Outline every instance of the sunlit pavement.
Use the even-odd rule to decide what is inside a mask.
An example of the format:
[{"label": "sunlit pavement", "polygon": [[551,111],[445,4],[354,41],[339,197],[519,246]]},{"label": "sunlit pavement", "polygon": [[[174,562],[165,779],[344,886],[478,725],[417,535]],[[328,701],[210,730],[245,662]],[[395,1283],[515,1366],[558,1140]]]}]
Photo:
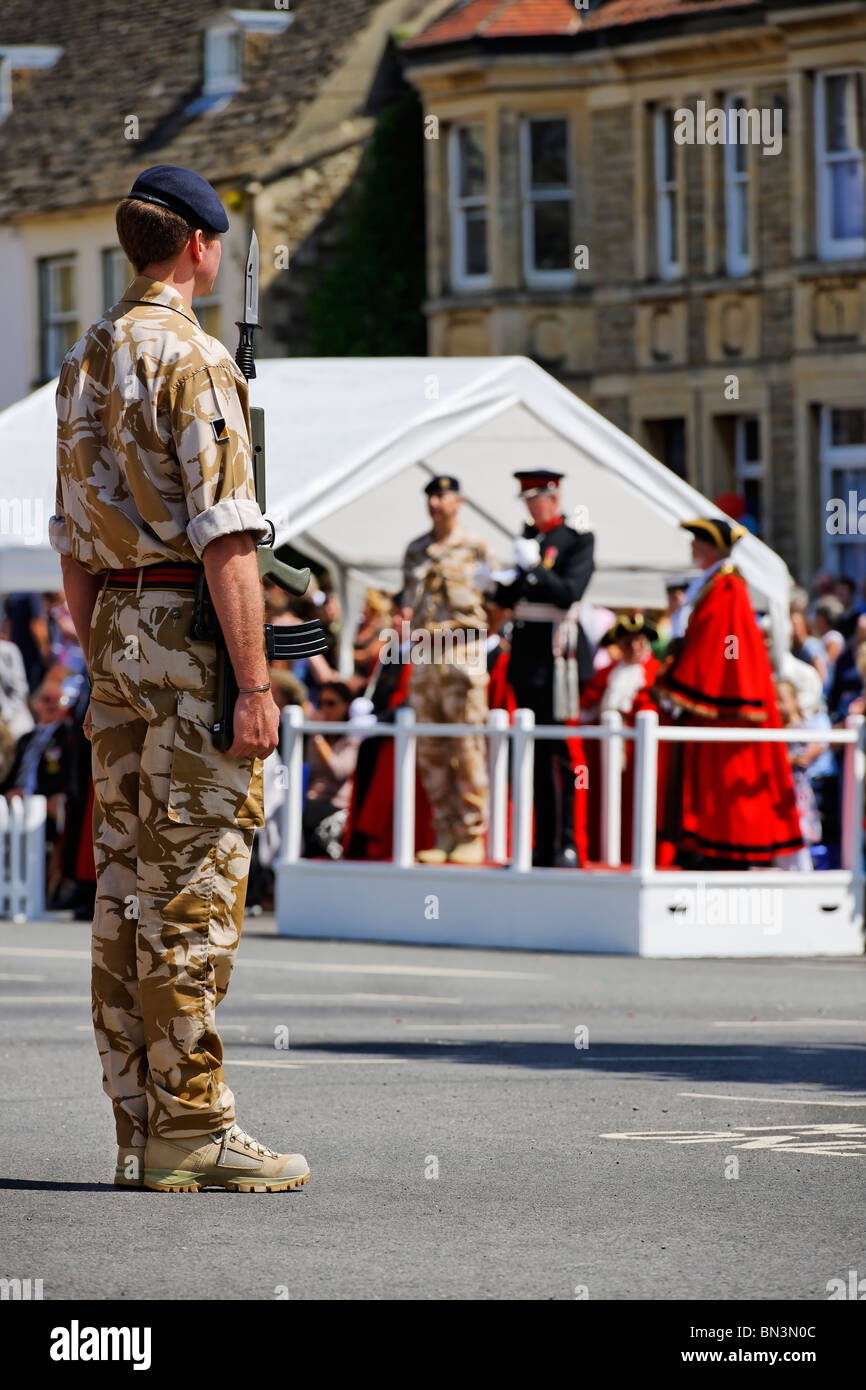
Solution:
[{"label": "sunlit pavement", "polygon": [[48,922],[0,925],[3,1277],[42,1278],[45,1298],[408,1299],[828,1299],[827,1282],[866,1268],[861,1220],[866,1142],[866,1016],[862,960],[655,961],[279,939],[269,917],[248,921],[228,996],[218,1013],[240,1124],[271,1147],[305,1152],[313,1175],[304,1191],[282,1194],[161,1194],[113,1189],[114,1134],[89,1023],[89,928],[59,916]]}]

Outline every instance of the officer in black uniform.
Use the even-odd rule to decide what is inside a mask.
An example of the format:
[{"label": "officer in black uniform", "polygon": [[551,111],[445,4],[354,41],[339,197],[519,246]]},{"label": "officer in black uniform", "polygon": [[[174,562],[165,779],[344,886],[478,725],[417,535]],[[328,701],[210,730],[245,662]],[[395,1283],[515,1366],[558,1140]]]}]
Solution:
[{"label": "officer in black uniform", "polygon": [[[590,532],[581,533],[566,525],[560,510],[559,484],[563,474],[548,470],[515,473],[532,519],[514,545],[515,579],[497,585],[493,602],[514,612],[508,677],[519,707],[532,709],[540,726],[576,719],[579,711],[579,686],[594,674],[589,643],[577,620],[577,606],[593,573],[594,538]],[[565,739],[536,741],[534,761],[534,800],[535,834],[533,865],[577,868],[579,861],[574,839],[574,775]]]}]

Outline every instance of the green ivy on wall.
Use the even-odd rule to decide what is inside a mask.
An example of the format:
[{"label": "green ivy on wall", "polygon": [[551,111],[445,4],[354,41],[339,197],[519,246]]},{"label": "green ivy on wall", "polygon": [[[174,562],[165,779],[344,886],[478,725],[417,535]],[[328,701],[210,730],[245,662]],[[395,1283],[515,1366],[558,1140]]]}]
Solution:
[{"label": "green ivy on wall", "polygon": [[383,109],[362,160],[331,263],[308,292],[306,307],[309,329],[309,351],[314,356],[426,356],[426,325],[422,305],[425,294],[425,233],[423,131],[421,107],[416,95],[411,93]]}]

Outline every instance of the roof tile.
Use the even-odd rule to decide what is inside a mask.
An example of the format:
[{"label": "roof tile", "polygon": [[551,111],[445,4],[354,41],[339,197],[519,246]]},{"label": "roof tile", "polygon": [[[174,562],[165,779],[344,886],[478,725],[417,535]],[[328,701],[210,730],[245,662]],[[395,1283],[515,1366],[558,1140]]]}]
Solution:
[{"label": "roof tile", "polygon": [[408,49],[430,47],[473,38],[540,37],[573,34],[697,13],[758,5],[762,0],[603,0],[596,8],[587,11],[576,8],[572,0],[467,0],[463,0],[425,30],[403,44]]},{"label": "roof tile", "polygon": [[[202,35],[205,21],[224,11],[225,0],[199,0],[195,6],[167,0],[76,0],[75,4],[34,5],[32,0],[1,0],[0,45],[46,43],[62,45],[63,53],[54,67],[33,73],[28,83],[15,83],[12,112],[0,126],[0,221],[17,215],[120,199],[143,168],[162,162],[191,166],[215,183],[268,175],[272,154],[383,0],[292,0],[293,21],[283,33],[246,37],[244,87],[222,108],[194,114],[189,109],[202,90]],[[124,138],[129,115],[139,118],[139,140]],[[232,0],[232,9],[264,9],[263,0]],[[359,110],[366,94],[358,93]]]}]

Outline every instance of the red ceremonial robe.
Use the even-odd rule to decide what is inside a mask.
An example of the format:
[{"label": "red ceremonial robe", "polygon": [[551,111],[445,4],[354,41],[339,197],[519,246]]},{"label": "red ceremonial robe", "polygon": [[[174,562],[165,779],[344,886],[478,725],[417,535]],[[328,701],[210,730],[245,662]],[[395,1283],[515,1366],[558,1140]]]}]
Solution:
[{"label": "red ceremonial robe", "polygon": [[[601,744],[595,740],[587,740],[585,745],[589,779],[588,851],[590,860],[601,861]],[[620,855],[621,863],[630,864],[632,852],[632,827],[634,796],[634,743],[628,740],[623,747],[625,752],[621,795],[621,834]],[[601,705],[610,682],[615,673],[622,670],[622,663],[618,661],[596,673],[581,692],[581,710],[588,723],[597,724],[601,722]],[[636,713],[655,709],[650,693],[660,668],[657,658],[650,653],[642,664],[642,685],[636,691],[628,709],[621,710],[626,727],[634,727]]]},{"label": "red ceremonial robe", "polygon": [[[746,865],[770,865],[777,854],[796,851],[803,845],[786,745],[750,742],[741,744],[704,742],[682,744],[682,815],[679,849],[710,858]],[[732,564],[725,564],[711,575],[695,600],[680,650],[660,680],[671,700],[697,725],[781,728],[773,683],[773,676],[763,637],[750,602],[746,583]],[[679,795],[673,777],[665,790],[668,798]]]},{"label": "red ceremonial robe", "polygon": [[[370,774],[362,791],[358,788],[358,778],[354,780],[343,841],[346,859],[389,860],[392,854],[393,826],[394,749],[392,737],[381,738]],[[504,708],[512,715],[516,706],[515,696],[507,680],[508,651],[503,651],[497,657],[491,670],[488,697],[490,708]],[[416,775],[416,852],[432,847],[434,840],[431,809],[423,788],[420,775]],[[585,778],[576,779],[575,798],[575,841],[581,864],[587,863],[586,826],[587,820]],[[406,701],[412,667],[407,663],[387,708],[394,710]],[[584,763],[584,753],[577,729],[567,740],[573,768],[577,771]],[[511,832],[509,816],[508,854]]]},{"label": "red ceremonial robe", "polygon": [[[581,866],[586,866],[588,859],[587,824],[587,777],[578,774],[586,767],[584,746],[579,736],[579,730],[572,723],[566,726],[573,735],[565,739],[575,777],[574,826],[574,840]],[[490,709],[503,708],[512,716],[518,705],[513,690],[507,680],[508,652],[503,650],[496,658],[490,672],[490,681],[488,689],[488,703]],[[508,852],[511,853],[511,817],[509,813]],[[509,782],[509,812],[511,805],[511,795]]]},{"label": "red ceremonial robe", "polygon": [[[363,790],[359,789],[358,778],[354,778],[343,840],[345,858],[384,861],[392,859],[393,841],[394,768],[394,742],[391,736],[379,736],[370,771]],[[415,851],[433,847],[432,813],[419,776],[416,772],[415,825]],[[412,667],[406,662],[400,673],[400,680],[388,703],[388,710],[395,710],[406,702]]]}]

